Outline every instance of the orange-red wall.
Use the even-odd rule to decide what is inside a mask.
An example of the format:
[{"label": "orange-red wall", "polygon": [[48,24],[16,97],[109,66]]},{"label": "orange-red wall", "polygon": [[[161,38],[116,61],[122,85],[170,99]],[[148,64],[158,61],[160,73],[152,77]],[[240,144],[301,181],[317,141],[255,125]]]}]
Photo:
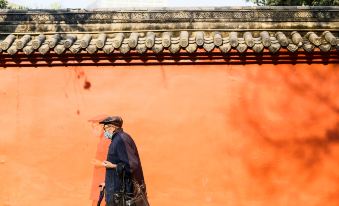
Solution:
[{"label": "orange-red wall", "polygon": [[143,165],[150,201],[153,206],[218,206],[222,205],[243,206],[298,206],[339,205],[339,70],[338,65],[282,65],[166,66],[128,67],[16,68],[0,69],[0,206],[34,206],[38,205],[59,206],[92,205],[91,194],[94,168],[90,161],[98,154],[97,148],[99,141],[100,130],[87,120],[102,114],[121,115],[125,121],[125,130],[132,135],[138,146]]}]

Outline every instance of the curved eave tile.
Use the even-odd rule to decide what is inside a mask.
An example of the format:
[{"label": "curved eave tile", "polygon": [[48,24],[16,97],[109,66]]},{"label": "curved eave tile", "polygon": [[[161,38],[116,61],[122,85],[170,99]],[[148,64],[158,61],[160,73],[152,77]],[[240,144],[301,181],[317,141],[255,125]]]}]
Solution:
[{"label": "curved eave tile", "polygon": [[164,52],[175,53],[185,51],[189,53],[201,52],[202,50],[206,52],[218,52],[226,53],[233,51],[240,53],[252,52],[259,53],[266,51],[270,52],[272,55],[278,52],[283,48],[292,53],[303,51],[311,53],[317,49],[323,52],[328,52],[332,50],[338,50],[339,44],[339,38],[333,33],[329,31],[320,32],[308,31],[303,35],[296,31],[290,32],[285,32],[281,31],[273,32],[264,31],[258,32],[253,31],[241,32],[231,32],[227,33],[218,31],[210,32],[197,31],[195,32],[182,31],[175,34],[171,32],[165,32],[157,33],[152,31],[143,33],[138,32],[105,34],[106,33],[88,34],[86,33],[77,35],[73,34],[56,34],[52,35],[42,34],[31,35],[27,34],[12,34],[5,36],[0,41],[0,52],[12,55],[22,52],[28,55],[36,52],[44,55],[50,52],[61,54],[69,52],[74,54],[77,53],[83,53],[94,54],[98,52],[103,52],[107,54],[118,52],[125,54],[134,51],[141,54],[148,52],[153,52],[157,54]]}]

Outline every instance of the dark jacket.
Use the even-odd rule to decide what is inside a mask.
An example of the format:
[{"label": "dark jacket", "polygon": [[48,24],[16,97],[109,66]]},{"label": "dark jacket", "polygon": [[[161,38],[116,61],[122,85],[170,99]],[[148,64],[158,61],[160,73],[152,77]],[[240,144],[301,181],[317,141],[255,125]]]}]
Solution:
[{"label": "dark jacket", "polygon": [[113,200],[113,195],[121,191],[122,187],[122,171],[125,170],[125,191],[128,193],[133,193],[133,186],[132,179],[136,181],[140,184],[145,186],[145,191],[146,193],[146,188],[141,164],[137,148],[132,138],[120,128],[115,131],[112,138],[111,144],[110,144],[107,156],[107,161],[117,164],[117,168],[113,169],[106,168],[105,184],[106,186],[106,202],[108,203]]}]

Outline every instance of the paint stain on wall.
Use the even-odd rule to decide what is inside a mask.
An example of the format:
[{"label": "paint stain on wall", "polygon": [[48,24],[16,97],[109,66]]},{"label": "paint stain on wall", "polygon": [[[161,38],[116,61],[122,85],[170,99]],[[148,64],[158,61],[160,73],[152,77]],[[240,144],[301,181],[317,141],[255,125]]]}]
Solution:
[{"label": "paint stain on wall", "polygon": [[85,79],[83,87],[84,89],[89,90],[91,86],[91,82],[90,82],[86,79]]}]

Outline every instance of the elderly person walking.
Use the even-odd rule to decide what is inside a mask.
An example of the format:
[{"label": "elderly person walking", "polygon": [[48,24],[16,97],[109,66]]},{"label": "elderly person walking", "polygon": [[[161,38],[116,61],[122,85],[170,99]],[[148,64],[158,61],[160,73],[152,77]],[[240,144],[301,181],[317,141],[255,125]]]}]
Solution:
[{"label": "elderly person walking", "polygon": [[121,191],[123,191],[127,194],[136,195],[136,189],[141,189],[143,194],[146,194],[146,187],[144,179],[143,172],[137,148],[134,141],[129,134],[123,131],[122,124],[123,126],[123,121],[121,117],[117,116],[110,116],[98,123],[103,124],[104,130],[104,136],[109,139],[111,139],[111,143],[108,150],[107,158],[105,161],[95,160],[95,165],[107,168],[106,169],[105,182],[105,198],[107,206],[118,206],[126,204],[121,202]]}]

